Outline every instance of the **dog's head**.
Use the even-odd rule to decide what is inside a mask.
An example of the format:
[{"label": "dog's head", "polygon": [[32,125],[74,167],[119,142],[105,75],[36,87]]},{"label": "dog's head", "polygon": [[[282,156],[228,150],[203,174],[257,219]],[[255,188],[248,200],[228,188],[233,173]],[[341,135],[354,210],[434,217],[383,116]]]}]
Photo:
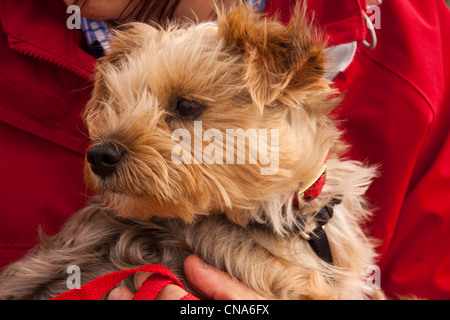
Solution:
[{"label": "dog's head", "polygon": [[261,202],[283,198],[290,199],[300,184],[316,175],[338,133],[334,125],[326,116],[336,105],[335,93],[324,76],[325,60],[323,52],[324,44],[320,34],[305,17],[305,11],[298,8],[290,24],[285,26],[241,5],[229,10],[218,10],[218,21],[214,22],[159,28],[140,23],[132,23],[116,33],[112,46],[106,56],[99,62],[93,96],[85,112],[85,117],[91,140],[84,172],[87,185],[95,191],[104,194],[107,201],[121,216],[147,218],[155,215],[179,217],[190,222],[197,214],[226,213],[236,222],[245,223],[249,218],[247,213],[256,210]]}]

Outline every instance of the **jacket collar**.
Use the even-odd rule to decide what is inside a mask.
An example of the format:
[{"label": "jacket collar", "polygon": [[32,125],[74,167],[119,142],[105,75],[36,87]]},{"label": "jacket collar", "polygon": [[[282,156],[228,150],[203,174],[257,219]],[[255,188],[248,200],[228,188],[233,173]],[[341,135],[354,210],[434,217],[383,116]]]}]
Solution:
[{"label": "jacket collar", "polygon": [[66,13],[67,8],[62,1],[46,0],[32,1],[34,0],[16,0],[14,1],[0,1],[0,20],[4,31],[7,35],[10,48],[19,52],[48,62],[63,68],[77,75],[86,79],[91,79],[95,65],[96,59],[87,52],[87,45],[82,31],[77,29],[67,29],[66,22],[70,15]]}]

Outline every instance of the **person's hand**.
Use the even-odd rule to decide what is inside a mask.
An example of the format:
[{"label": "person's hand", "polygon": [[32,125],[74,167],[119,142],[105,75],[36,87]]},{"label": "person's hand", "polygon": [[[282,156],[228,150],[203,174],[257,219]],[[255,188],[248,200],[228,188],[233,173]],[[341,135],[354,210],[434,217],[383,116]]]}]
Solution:
[{"label": "person's hand", "polygon": [[[265,298],[255,292],[240,282],[231,278],[228,274],[213,267],[208,265],[195,255],[192,255],[187,257],[184,263],[184,270],[188,281],[194,289],[208,299],[219,300],[259,300]],[[170,284],[157,294],[156,300],[179,300],[188,293],[176,285]],[[116,287],[109,295],[108,300],[131,300],[134,296],[130,290],[124,287]],[[136,289],[139,289],[142,284],[152,273],[139,272],[134,275],[134,284]]]}]

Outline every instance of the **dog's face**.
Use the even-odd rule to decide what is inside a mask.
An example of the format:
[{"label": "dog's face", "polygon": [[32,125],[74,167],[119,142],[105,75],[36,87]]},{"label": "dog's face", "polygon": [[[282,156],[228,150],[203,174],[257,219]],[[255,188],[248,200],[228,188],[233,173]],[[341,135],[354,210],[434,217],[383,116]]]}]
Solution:
[{"label": "dog's face", "polygon": [[147,218],[155,215],[179,217],[190,222],[197,214],[225,213],[238,222],[246,222],[246,213],[258,207],[261,202],[282,197],[290,198],[302,182],[310,180],[316,174],[338,133],[333,124],[326,116],[335,105],[329,83],[323,77],[324,66],[323,45],[313,27],[305,21],[304,11],[299,10],[288,27],[266,19],[243,6],[239,6],[228,12],[218,12],[218,22],[162,29],[139,23],[131,24],[117,33],[109,53],[99,62],[93,97],[86,110],[85,115],[91,141],[84,172],[87,185],[95,191],[104,194],[107,201],[121,216]]}]

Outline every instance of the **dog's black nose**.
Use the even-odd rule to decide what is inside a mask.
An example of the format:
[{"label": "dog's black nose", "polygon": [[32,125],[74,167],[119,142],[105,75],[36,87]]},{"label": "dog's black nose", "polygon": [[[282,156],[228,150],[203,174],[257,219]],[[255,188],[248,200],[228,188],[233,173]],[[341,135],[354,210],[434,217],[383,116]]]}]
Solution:
[{"label": "dog's black nose", "polygon": [[105,178],[110,175],[114,173],[124,154],[124,149],[118,146],[110,144],[92,147],[87,154],[87,160],[90,164],[92,171],[98,176]]}]

